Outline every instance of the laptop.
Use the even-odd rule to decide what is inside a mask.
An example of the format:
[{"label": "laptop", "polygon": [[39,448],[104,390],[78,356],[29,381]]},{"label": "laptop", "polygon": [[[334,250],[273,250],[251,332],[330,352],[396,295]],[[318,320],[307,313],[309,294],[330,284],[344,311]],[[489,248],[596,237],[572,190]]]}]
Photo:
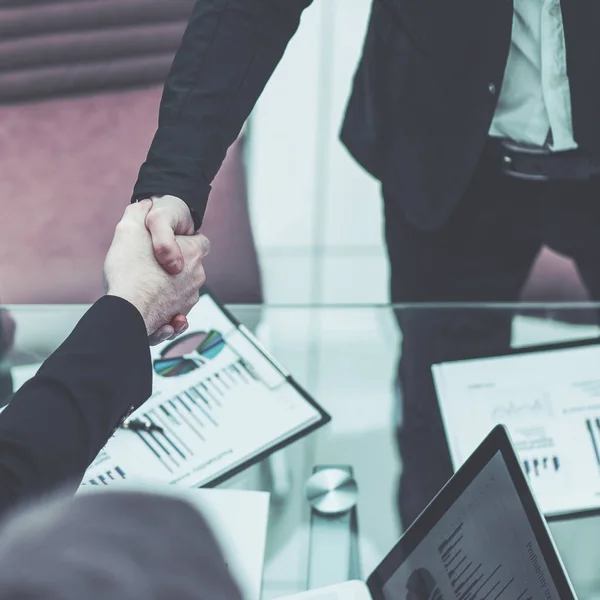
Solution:
[{"label": "laptop", "polygon": [[420,515],[365,583],[352,581],[295,595],[298,600],[463,600],[576,600],[576,596],[542,515],[529,487],[505,427],[499,424],[491,432]]}]

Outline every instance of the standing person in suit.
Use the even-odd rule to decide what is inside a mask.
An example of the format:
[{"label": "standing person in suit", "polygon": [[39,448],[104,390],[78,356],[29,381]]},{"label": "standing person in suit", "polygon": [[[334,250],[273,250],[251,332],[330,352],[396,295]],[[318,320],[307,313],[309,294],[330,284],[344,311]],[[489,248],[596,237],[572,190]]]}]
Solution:
[{"label": "standing person in suit", "polygon": [[186,267],[177,275],[167,274],[155,259],[151,239],[144,223],[153,203],[148,200],[128,207],[116,230],[112,244],[106,258],[104,271],[107,293],[89,309],[66,340],[43,364],[36,375],[19,389],[8,406],[0,415],[0,514],[13,505],[65,483],[79,484],[84,472],[121,422],[151,396],[152,390],[152,370],[148,338],[178,314],[186,315],[196,303],[205,278],[201,262],[208,251],[208,241],[202,234],[177,239]]},{"label": "standing person in suit", "polygon": [[[600,178],[600,74],[600,4],[594,0],[373,0],[366,37],[340,137],[358,162],[381,182],[385,216],[385,232],[391,268],[391,299],[395,302],[461,302],[516,301],[542,243],[574,258],[593,298],[600,300]],[[159,126],[134,190],[134,199],[160,195],[160,209],[183,217],[171,220],[194,228],[186,206],[194,210],[198,223],[205,207],[213,177],[277,64],[312,0],[198,0],[166,83],[160,111]],[[397,437],[404,465],[399,495],[402,520],[407,526],[453,472],[429,369],[432,362],[507,347],[510,337],[509,315],[485,316],[477,311],[425,313],[414,310],[398,316],[403,335],[399,380],[402,408]],[[166,256],[176,255],[171,233],[165,227],[160,250]]]}]

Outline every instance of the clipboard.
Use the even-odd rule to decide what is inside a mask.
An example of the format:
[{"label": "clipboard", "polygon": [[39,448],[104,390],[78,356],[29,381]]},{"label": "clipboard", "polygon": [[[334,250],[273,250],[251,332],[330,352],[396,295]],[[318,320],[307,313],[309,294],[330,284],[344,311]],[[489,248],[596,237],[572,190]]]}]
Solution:
[{"label": "clipboard", "polygon": [[155,427],[155,431],[117,430],[85,474],[81,486],[115,486],[137,480],[185,485],[189,487],[214,487],[325,425],[332,418],[247,329],[207,290],[188,316],[189,330],[181,337],[153,348],[153,395],[130,417]]},{"label": "clipboard", "polygon": [[444,362],[432,366],[432,373],[451,458],[456,470],[470,453],[496,424],[505,424],[511,434],[522,468],[547,519],[555,521],[600,515],[600,336],[588,339],[508,349],[501,353],[482,353],[476,357]]}]

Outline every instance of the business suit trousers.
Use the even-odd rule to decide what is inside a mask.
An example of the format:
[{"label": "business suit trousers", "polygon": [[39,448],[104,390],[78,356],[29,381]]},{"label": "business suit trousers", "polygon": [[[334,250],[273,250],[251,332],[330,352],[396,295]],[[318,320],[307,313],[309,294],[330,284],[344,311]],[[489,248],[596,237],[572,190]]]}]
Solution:
[{"label": "business suit trousers", "polygon": [[[430,232],[419,230],[407,222],[395,198],[385,197],[386,239],[391,267],[391,299],[398,303],[516,302],[542,244],[573,258],[593,300],[600,300],[600,179],[581,182],[531,182],[508,177],[501,172],[500,164],[489,147],[483,155],[475,175],[458,208],[441,230]],[[431,365],[443,361],[504,351],[509,347],[512,316],[508,310],[488,311],[475,308],[464,310],[453,309],[425,310],[415,308],[397,312],[397,317],[402,334],[401,355],[398,370],[398,412],[397,439],[403,466],[399,491],[400,516],[405,527],[409,525],[453,473],[431,374]]]}]

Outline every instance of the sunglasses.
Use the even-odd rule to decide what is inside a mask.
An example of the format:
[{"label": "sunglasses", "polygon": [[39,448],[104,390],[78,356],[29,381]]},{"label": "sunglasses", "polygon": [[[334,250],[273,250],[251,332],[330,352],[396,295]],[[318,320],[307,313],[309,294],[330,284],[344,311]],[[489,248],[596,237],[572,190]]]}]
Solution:
[{"label": "sunglasses", "polygon": [[167,345],[161,352],[161,357],[153,361],[153,369],[160,377],[174,377],[188,373],[199,368],[218,355],[225,348],[226,343],[221,333],[215,330],[210,330],[206,332],[202,331],[190,333],[181,337]]}]

